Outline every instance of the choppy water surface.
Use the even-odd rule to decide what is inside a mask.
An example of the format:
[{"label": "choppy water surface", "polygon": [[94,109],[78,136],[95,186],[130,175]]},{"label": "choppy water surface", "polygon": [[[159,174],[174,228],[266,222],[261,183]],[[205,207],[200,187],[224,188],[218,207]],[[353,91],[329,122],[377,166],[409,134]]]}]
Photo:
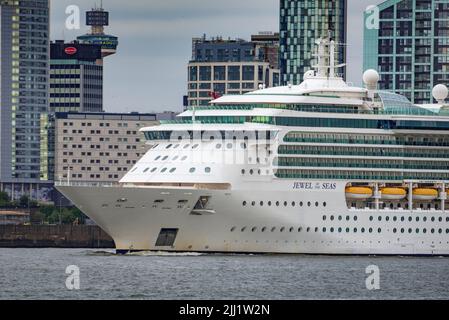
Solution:
[{"label": "choppy water surface", "polygon": [[[371,257],[344,257],[285,255],[239,255],[140,253],[123,256],[115,255],[113,251],[105,251],[78,249],[0,249],[0,299],[449,299],[449,258]],[[371,265],[379,266],[380,273],[380,290],[369,291],[366,287],[366,268]],[[80,271],[80,290],[67,290],[66,285],[66,268],[70,265],[77,265]]]}]

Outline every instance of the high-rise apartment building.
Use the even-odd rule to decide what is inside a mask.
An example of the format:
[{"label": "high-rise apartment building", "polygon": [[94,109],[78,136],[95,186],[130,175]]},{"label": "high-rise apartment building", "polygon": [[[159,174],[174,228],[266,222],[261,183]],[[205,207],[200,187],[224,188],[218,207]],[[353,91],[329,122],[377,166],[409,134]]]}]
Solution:
[{"label": "high-rise apartment building", "polygon": [[238,39],[229,39],[225,40],[219,37],[210,39],[202,38],[194,38],[192,42],[192,58],[188,65],[188,106],[201,105],[206,105],[214,98],[227,94],[242,94],[258,89],[260,86],[267,87],[279,86],[279,70],[275,68],[275,60],[273,58],[272,47],[277,45],[271,40],[264,40],[260,39],[255,42]]},{"label": "high-rise apartment building", "polygon": [[[433,98],[431,92],[433,87],[438,84],[449,85],[449,0],[388,0],[378,6],[380,13],[379,28],[374,28],[370,23],[365,23],[364,44],[364,69],[376,69],[380,74],[380,89],[393,91],[403,94],[416,104],[433,103]],[[375,12],[369,9],[365,14],[365,20],[370,18]]]},{"label": "high-rise apartment building", "polygon": [[101,46],[93,44],[81,44],[77,42],[69,43],[65,43],[62,41],[58,41],[51,43],[50,80],[50,112],[103,112],[103,66]]},{"label": "high-rise apartment building", "polygon": [[[347,7],[347,0],[280,0],[280,58],[281,80],[282,84],[286,85],[288,83],[295,85],[302,82],[304,73],[312,69],[312,65],[316,62],[313,55],[315,51],[315,41],[320,38],[330,38],[336,42],[337,51],[335,56],[339,63],[346,63],[346,51]],[[345,77],[345,69],[342,68],[340,74]]]},{"label": "high-rise apartment building", "polygon": [[34,198],[46,198],[46,194],[49,190],[47,178],[41,171],[41,158],[46,157],[40,152],[46,152],[41,147],[42,118],[48,112],[49,58],[50,51],[49,42],[49,0],[0,0],[0,168],[0,189],[7,192],[16,198],[22,194],[29,194]]}]

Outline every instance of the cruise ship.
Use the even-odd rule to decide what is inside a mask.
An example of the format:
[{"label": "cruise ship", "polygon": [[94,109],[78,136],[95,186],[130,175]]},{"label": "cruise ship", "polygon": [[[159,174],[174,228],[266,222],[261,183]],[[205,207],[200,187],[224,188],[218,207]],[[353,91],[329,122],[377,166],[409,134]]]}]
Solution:
[{"label": "cruise ship", "polygon": [[227,95],[214,100],[209,105],[194,107],[179,115],[177,120],[142,129],[150,149],[117,184],[86,184],[64,181],[57,182],[57,188],[114,239],[117,252],[147,251],[356,255],[449,255],[449,107],[445,102],[449,90],[443,85],[438,85],[432,90],[437,104],[415,105],[402,95],[378,90],[379,75],[374,69],[363,73],[364,88],[354,87],[338,76],[338,67],[334,62],[335,42],[322,38],[317,43],[316,66],[305,74],[302,84],[268,88],[260,85],[259,90],[241,95]]}]

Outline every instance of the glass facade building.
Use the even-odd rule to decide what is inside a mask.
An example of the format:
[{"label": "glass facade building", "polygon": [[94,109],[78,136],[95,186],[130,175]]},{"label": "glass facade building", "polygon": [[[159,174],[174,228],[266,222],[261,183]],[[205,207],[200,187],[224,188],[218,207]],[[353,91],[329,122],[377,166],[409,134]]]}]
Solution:
[{"label": "glass facade building", "polygon": [[[449,85],[449,0],[388,0],[379,5],[380,16],[379,28],[373,28],[369,24],[365,24],[364,42],[364,69],[376,69],[381,75],[380,89],[394,91],[404,95],[413,102],[417,104],[433,103],[432,88],[438,84]],[[365,22],[375,13],[368,10],[365,14]]]},{"label": "glass facade building", "polygon": [[0,0],[0,88],[1,92],[0,111],[0,189],[8,192],[13,195],[29,194],[34,198],[44,198],[37,194],[45,193],[42,186],[46,181],[47,177],[41,174],[41,117],[48,112],[49,54],[49,0]]},{"label": "glass facade building", "polygon": [[[280,58],[281,80],[283,85],[290,83],[294,85],[298,84],[302,81],[304,73],[311,69],[315,61],[313,56],[315,45],[315,41],[320,38],[329,37],[337,43],[336,58],[339,63],[345,63],[346,57],[346,38],[347,16],[347,0],[338,0],[334,1],[322,0],[280,0]],[[341,69],[340,74],[345,79],[345,69]]]}]

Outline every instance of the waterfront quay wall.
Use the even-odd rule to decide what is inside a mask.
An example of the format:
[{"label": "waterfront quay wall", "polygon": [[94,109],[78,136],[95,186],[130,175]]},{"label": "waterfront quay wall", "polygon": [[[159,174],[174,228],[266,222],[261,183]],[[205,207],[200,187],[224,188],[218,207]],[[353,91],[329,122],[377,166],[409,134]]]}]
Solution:
[{"label": "waterfront quay wall", "polygon": [[116,248],[112,238],[98,226],[86,225],[0,225],[0,247],[7,248]]}]

